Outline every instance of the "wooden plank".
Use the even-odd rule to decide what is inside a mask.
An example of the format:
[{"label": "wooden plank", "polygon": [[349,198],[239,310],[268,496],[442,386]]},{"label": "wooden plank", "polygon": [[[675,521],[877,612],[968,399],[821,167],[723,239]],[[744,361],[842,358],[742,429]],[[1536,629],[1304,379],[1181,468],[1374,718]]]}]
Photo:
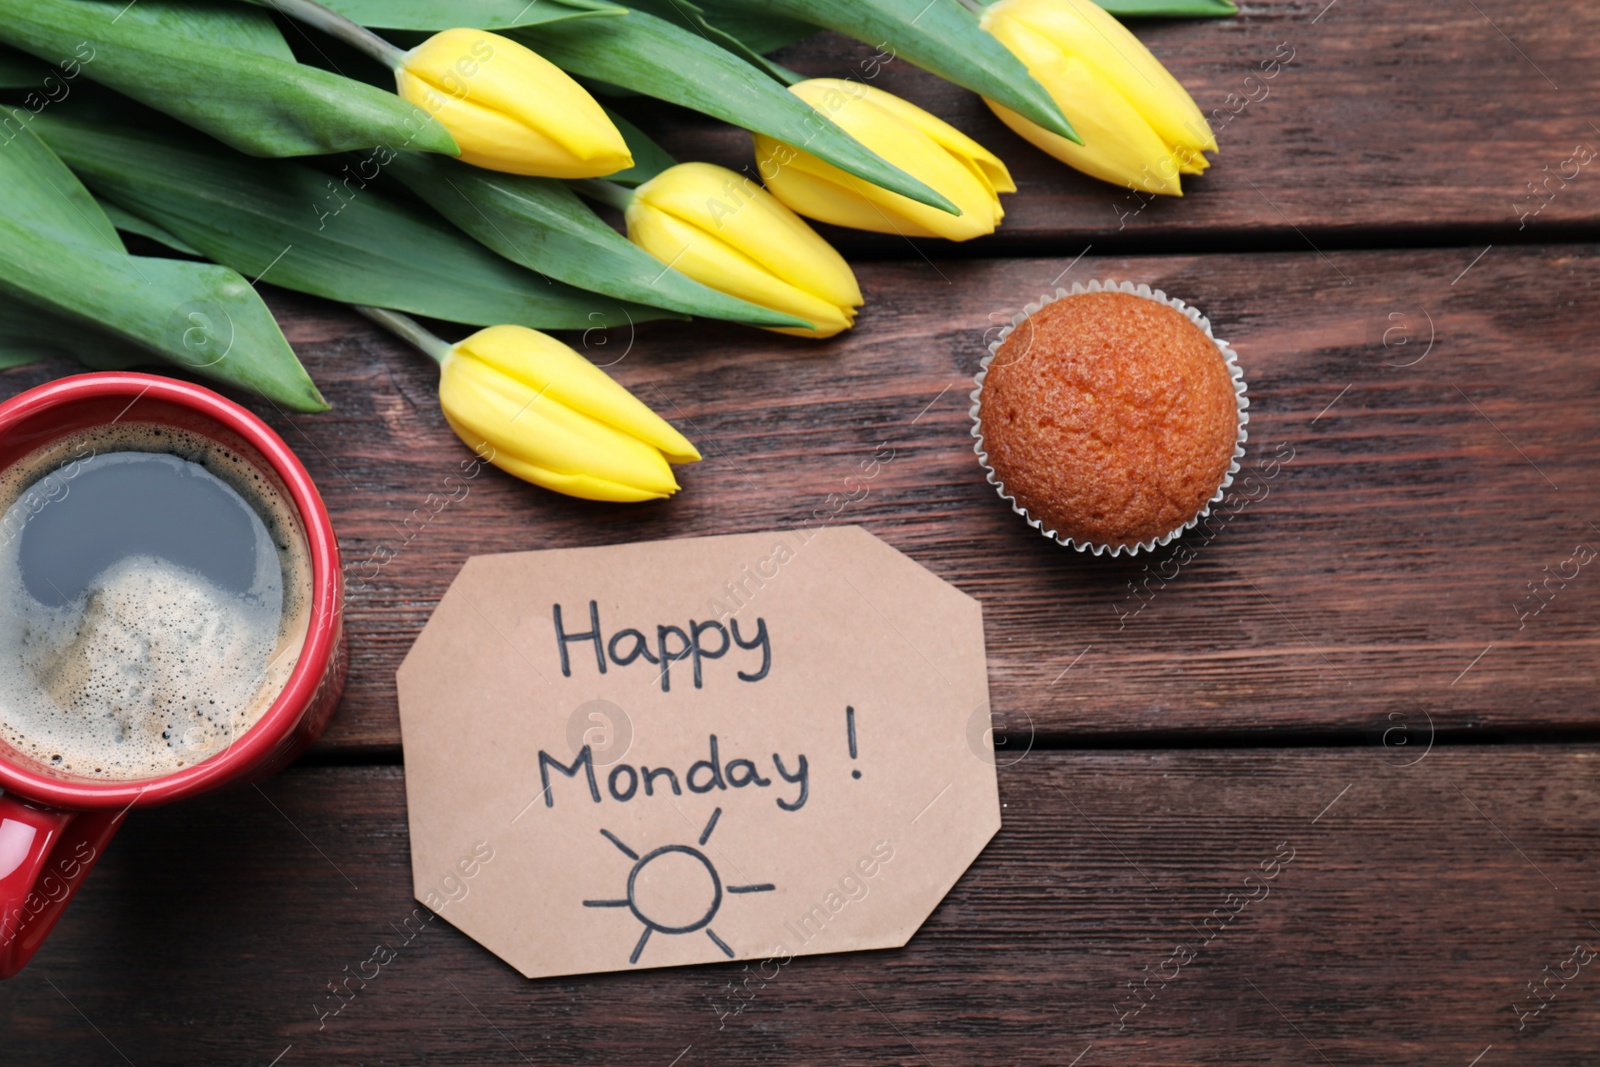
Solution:
[{"label": "wooden plank", "polygon": [[[809,76],[853,77],[912,99],[972,135],[1008,162],[1020,191],[1004,200],[1007,217],[999,235],[963,248],[993,256],[1000,247],[1075,254],[1090,242],[1109,249],[1190,250],[1260,246],[1303,249],[1306,243],[1379,243],[1394,233],[1441,244],[1464,240],[1450,231],[1465,226],[1485,232],[1484,241],[1521,237],[1546,240],[1575,225],[1592,235],[1600,216],[1600,181],[1594,165],[1563,164],[1580,144],[1600,150],[1592,70],[1600,58],[1600,8],[1541,0],[1524,3],[1419,4],[1405,0],[1269,0],[1249,4],[1232,20],[1137,21],[1135,31],[1184,84],[1217,129],[1221,153],[1205,177],[1184,181],[1185,195],[1144,205],[1128,191],[1083,176],[1039,152],[999,123],[976,96],[898,60],[884,63],[873,48],[829,33],[792,47],[777,58]],[[747,135],[682,111],[634,107],[678,159],[707,159],[737,168],[754,165]],[[831,230],[828,236],[852,252],[906,256],[905,240]]]},{"label": "wooden plank", "polygon": [[[336,407],[330,414],[291,417],[252,401],[304,459],[332,508],[350,576],[365,583],[348,597],[352,682],[326,743],[334,747],[399,745],[392,673],[461,563],[471,554],[775,529],[825,522],[860,523],[984,603],[994,718],[1022,745],[1031,733],[1083,737],[1128,731],[1385,730],[1392,712],[1445,729],[1592,726],[1600,721],[1600,576],[1570,561],[1576,544],[1600,545],[1600,494],[1592,469],[1600,424],[1600,373],[1591,357],[1600,269],[1591,248],[1495,249],[1476,261],[1465,251],[961,262],[863,265],[870,303],[856,331],[823,346],[717,324],[658,324],[586,341],[590,354],[697,441],[708,459],[682,471],[685,492],[658,506],[607,506],[561,498],[488,470],[464,487],[444,481],[469,457],[438,413],[431,365],[352,314],[290,295],[270,294],[296,347]],[[1053,283],[1108,276],[1144,281],[1193,300],[1237,346],[1252,399],[1247,483],[1230,516],[1189,565],[1174,569],[1173,550],[1133,560],[1085,559],[1029,531],[984,482],[971,449],[966,397],[986,330]],[[7,394],[67,369],[57,364],[6,372]],[[885,441],[896,457],[869,481],[860,466]],[[1272,478],[1261,472],[1264,459],[1293,453]]]},{"label": "wooden plank", "polygon": [[[1005,829],[904,950],[810,958],[753,969],[730,965],[528,982],[440,919],[413,916],[401,773],[397,768],[308,768],[204,802],[134,815],[34,965],[0,989],[0,1022],[9,1063],[66,1066],[113,1063],[388,1064],[636,1063],[1181,1064],[1403,1063],[1457,1067],[1511,1063],[1590,1064],[1600,1035],[1600,962],[1570,963],[1575,945],[1595,946],[1600,807],[1594,747],[1440,747],[1422,756],[1378,747],[1322,750],[1036,752],[1001,775]],[[891,890],[892,860],[853,907],[871,907]],[[884,828],[900,851],[917,847],[909,827]],[[1542,1011],[1526,988],[1554,973]],[[343,997],[336,1002],[327,987],[360,972]],[[498,850],[515,849],[515,836],[490,833]]]}]

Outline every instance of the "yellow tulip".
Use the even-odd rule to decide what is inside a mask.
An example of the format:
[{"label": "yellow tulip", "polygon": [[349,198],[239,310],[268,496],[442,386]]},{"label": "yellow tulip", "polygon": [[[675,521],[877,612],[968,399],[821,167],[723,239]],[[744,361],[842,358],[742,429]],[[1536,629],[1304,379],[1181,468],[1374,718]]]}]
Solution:
[{"label": "yellow tulip", "polygon": [[676,164],[637,188],[625,209],[628,237],[665,264],[707,286],[767,308],[797,316],[814,324],[814,328],[776,327],[774,331],[799,336],[830,337],[850,327],[864,298],[845,259],[804,221],[747,176],[707,163]]},{"label": "yellow tulip", "polygon": [[560,178],[595,177],[614,173],[632,166],[632,156],[621,134],[595,100],[567,74],[531,50],[503,36],[479,30],[451,29],[436,34],[403,56],[396,72],[398,95],[430,113],[456,138],[463,161],[495,171]]},{"label": "yellow tulip", "polygon": [[668,497],[679,488],[669,464],[698,461],[701,455],[689,441],[604,372],[564,344],[540,332],[520,326],[500,325],[480,330],[441,354],[440,403],[447,420],[460,438],[492,464],[523,480],[572,496],[604,501],[641,501]]},{"label": "yellow tulip", "polygon": [[802,150],[757,133],[754,140],[760,173],[774,196],[799,214],[837,225],[878,232],[961,241],[993,232],[1003,216],[998,193],[1016,191],[1007,168],[995,155],[953,127],[901,98],[862,83],[836,79],[810,79],[791,86],[790,90],[882,158],[925,183],[961,208],[959,217],[922,204],[855,177]]},{"label": "yellow tulip", "polygon": [[1216,140],[1204,117],[1186,90],[1128,29],[1091,0],[1001,0],[985,11],[980,24],[1007,46],[1049,92],[1083,138],[1083,145],[1072,143],[987,98],[989,108],[1014,131],[1055,158],[1096,178],[1156,194],[1182,196],[1180,174],[1199,174],[1210,164],[1201,153],[1218,150]]}]

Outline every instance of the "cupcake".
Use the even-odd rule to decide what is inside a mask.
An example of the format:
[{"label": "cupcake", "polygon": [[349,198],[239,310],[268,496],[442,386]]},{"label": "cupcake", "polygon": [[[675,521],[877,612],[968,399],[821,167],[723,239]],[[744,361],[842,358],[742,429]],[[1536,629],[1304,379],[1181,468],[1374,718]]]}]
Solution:
[{"label": "cupcake", "polygon": [[1233,481],[1247,436],[1245,387],[1231,347],[1213,337],[1208,321],[1194,309],[1144,285],[1090,282],[1031,303],[990,347],[972,393],[975,449],[992,485],[1036,530],[1066,546],[1115,556],[1163,546],[1201,520]]}]

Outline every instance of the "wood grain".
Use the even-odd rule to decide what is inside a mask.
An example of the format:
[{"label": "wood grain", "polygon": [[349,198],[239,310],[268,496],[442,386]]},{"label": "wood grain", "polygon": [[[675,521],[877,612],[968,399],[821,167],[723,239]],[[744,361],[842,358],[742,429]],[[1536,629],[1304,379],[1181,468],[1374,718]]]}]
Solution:
[{"label": "wood grain", "polygon": [[[752,981],[741,1012],[728,999],[744,964],[528,982],[441,919],[413,919],[401,773],[397,768],[300,768],[262,786],[171,809],[135,813],[31,968],[0,989],[7,1064],[271,1064],[518,1064],[898,1063],[915,1064],[1228,1064],[1395,1063],[1457,1067],[1511,1063],[1590,1064],[1600,1035],[1600,961],[1563,967],[1577,945],[1594,946],[1600,821],[1594,746],[1437,748],[1424,755],[1379,746],[1349,749],[1213,752],[1036,752],[1001,772],[1005,828],[905,949],[799,959]],[[335,1016],[327,985],[359,971],[380,943],[397,953]],[[1537,1016],[1526,984],[1565,971]],[[891,890],[892,861],[856,908]],[[1179,944],[1194,952],[1186,964],[1170,962]],[[1130,980],[1148,1003],[1134,1015]]]},{"label": "wood grain", "polygon": [[[959,248],[970,255],[1016,254],[1021,248],[1074,255],[1090,242],[1108,250],[1192,251],[1339,244],[1447,243],[1553,239],[1578,227],[1592,239],[1600,216],[1600,178],[1588,164],[1571,180],[1541,185],[1581,143],[1600,149],[1600,133],[1591,122],[1600,101],[1590,72],[1600,60],[1600,8],[1554,1],[1430,4],[1393,0],[1269,0],[1247,3],[1231,20],[1137,21],[1133,29],[1184,84],[1216,128],[1221,151],[1207,175],[1184,183],[1186,195],[1143,206],[1129,191],[1087,178],[1046,156],[1006,129],[975,95],[899,61],[874,62],[875,48],[828,33],[791,47],[777,57],[807,76],[855,77],[914,100],[976,138],[1007,161],[1020,190],[1004,200],[1007,217],[999,234]],[[747,135],[689,113],[624,101],[679,159],[707,159],[737,168],[753,164]],[[828,236],[852,253],[909,257],[904,239],[830,230]],[[1294,60],[1278,70],[1270,62],[1292,53]],[[1531,181],[1544,199],[1527,199]]]},{"label": "wood grain", "polygon": [[[251,401],[305,461],[331,508],[349,573],[350,687],[325,746],[398,746],[393,671],[456,571],[471,554],[763,530],[824,522],[859,523],[983,602],[994,717],[1019,745],[1035,734],[1060,740],[1143,732],[1380,730],[1398,713],[1447,731],[1600,724],[1600,573],[1569,562],[1578,543],[1600,546],[1600,497],[1592,466],[1600,427],[1600,371],[1591,357],[1600,269],[1591,248],[1494,249],[1475,264],[1461,251],[956,262],[862,266],[869,306],[855,332],[821,345],[715,324],[661,324],[576,342],[699,443],[706,461],[680,471],[685,490],[669,502],[641,506],[599,505],[555,496],[486,468],[461,500],[445,503],[467,452],[442,421],[428,363],[351,313],[292,295],[270,293],[291,339],[336,409],[320,416],[289,416]],[[1109,276],[1147,282],[1193,301],[1237,347],[1250,390],[1250,439],[1237,509],[1188,565],[1174,570],[1174,547],[1147,559],[1094,559],[1061,549],[1026,527],[984,482],[970,445],[967,395],[986,331],[1053,283]],[[66,370],[46,364],[0,377],[7,394]],[[885,441],[896,455],[873,480],[863,479],[861,465]]]}]

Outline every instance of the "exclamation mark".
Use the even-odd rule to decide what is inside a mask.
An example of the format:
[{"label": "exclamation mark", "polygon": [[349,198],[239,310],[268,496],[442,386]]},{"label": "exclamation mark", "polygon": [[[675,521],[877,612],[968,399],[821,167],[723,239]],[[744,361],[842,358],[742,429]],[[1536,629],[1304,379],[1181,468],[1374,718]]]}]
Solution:
[{"label": "exclamation mark", "polygon": [[[849,750],[851,760],[857,759],[858,754],[855,721],[855,712],[853,706],[846,706]],[[859,780],[862,772],[858,769],[852,769],[852,778]]]}]

